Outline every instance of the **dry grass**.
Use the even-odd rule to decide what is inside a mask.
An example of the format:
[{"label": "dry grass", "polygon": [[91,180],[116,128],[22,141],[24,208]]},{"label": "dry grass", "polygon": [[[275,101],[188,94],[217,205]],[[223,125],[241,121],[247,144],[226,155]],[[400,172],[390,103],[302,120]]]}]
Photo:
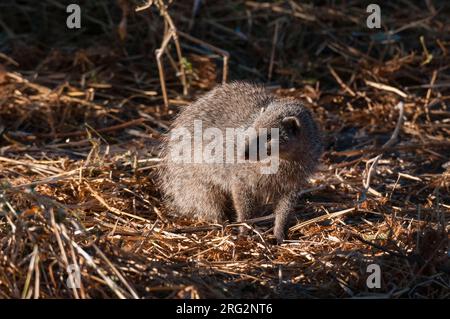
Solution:
[{"label": "dry grass", "polygon": [[[170,111],[164,114],[159,77],[153,51],[161,46],[163,21],[154,7],[134,14],[132,2],[122,1],[107,7],[106,1],[86,2],[85,32],[70,31],[60,26],[61,4],[48,0],[37,3],[25,1],[5,15],[4,4],[0,4],[0,22],[5,28],[0,67],[0,298],[138,298],[275,297],[290,298],[337,297],[448,298],[450,281],[449,240],[450,198],[450,124],[449,120],[450,78],[449,8],[445,1],[428,1],[417,6],[409,2],[382,5],[383,24],[395,34],[365,28],[365,3],[354,1],[347,6],[335,7],[327,0],[313,6],[286,1],[264,4],[251,1],[231,1],[225,6],[207,2],[192,16],[192,2],[174,2],[168,10],[178,29],[206,43],[180,39],[183,67],[177,62],[175,46],[169,43],[169,54],[163,58]],[[154,183],[154,172],[158,162],[158,142],[177,110],[223,78],[222,56],[207,46],[206,42],[230,54],[230,77],[264,81],[271,77],[270,87],[279,94],[299,97],[313,109],[325,133],[326,151],[321,169],[311,182],[312,189],[304,194],[285,244],[272,245],[270,218],[250,221],[254,231],[250,237],[236,237],[234,225],[210,225],[175,219],[167,214]],[[366,288],[367,265],[377,263],[382,269],[382,288]],[[68,265],[77,265],[81,271],[81,289],[70,289],[66,282]],[[393,107],[403,100],[404,119],[398,123],[399,111]],[[398,124],[398,138],[386,144]],[[379,158],[372,168],[370,182],[365,184],[374,158]],[[42,12],[47,12],[46,26],[41,26]],[[185,72],[186,82],[182,83],[180,71]],[[178,69],[179,80],[171,66]]]}]

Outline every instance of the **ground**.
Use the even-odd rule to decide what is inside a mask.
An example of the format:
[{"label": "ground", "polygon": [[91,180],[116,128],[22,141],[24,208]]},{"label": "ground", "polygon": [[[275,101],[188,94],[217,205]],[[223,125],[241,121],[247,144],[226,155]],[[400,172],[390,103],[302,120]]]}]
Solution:
[{"label": "ground", "polygon": [[[134,13],[135,2],[121,1],[107,7],[104,1],[82,2],[84,27],[80,30],[65,29],[65,5],[48,0],[37,3],[26,1],[4,13],[9,1],[1,5],[0,22],[3,27],[0,60],[0,298],[255,298],[378,297],[401,298],[448,298],[450,281],[449,240],[450,198],[449,186],[450,164],[449,81],[450,49],[448,4],[444,1],[382,5],[382,29],[367,29],[367,2],[353,1],[345,7],[326,0],[315,3],[232,1],[223,6],[208,1],[197,8],[193,3],[176,1],[166,9],[156,6]],[[223,56],[229,56],[227,80],[242,79],[265,83],[274,94],[299,98],[313,111],[324,133],[325,150],[320,167],[300,201],[285,244],[273,244],[270,218],[254,224],[250,236],[237,237],[233,223],[218,225],[171,217],[155,184],[155,170],[159,164],[158,145],[178,110],[223,80]],[[168,109],[165,105],[154,50],[161,46],[164,21],[199,40],[179,37],[182,58],[179,64],[173,39],[163,59]],[[73,288],[67,280],[71,269],[80,269],[80,288]],[[380,288],[371,286],[372,263],[380,267]]]}]

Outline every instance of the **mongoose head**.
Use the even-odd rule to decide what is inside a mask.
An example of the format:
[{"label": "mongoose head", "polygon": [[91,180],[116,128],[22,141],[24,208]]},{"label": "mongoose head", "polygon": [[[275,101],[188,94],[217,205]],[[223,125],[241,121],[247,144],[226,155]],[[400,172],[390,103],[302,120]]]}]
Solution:
[{"label": "mongoose head", "polygon": [[[255,120],[253,125],[257,130],[260,128],[266,128],[268,132],[267,137],[267,143],[269,150],[268,155],[270,155],[270,141],[273,139],[279,146],[279,157],[283,160],[305,163],[318,160],[322,152],[322,145],[320,132],[314,119],[310,111],[302,105],[299,101],[291,99],[277,99],[268,104],[266,108],[261,109],[260,113]],[[277,141],[270,133],[271,128],[279,128],[279,137]]]}]

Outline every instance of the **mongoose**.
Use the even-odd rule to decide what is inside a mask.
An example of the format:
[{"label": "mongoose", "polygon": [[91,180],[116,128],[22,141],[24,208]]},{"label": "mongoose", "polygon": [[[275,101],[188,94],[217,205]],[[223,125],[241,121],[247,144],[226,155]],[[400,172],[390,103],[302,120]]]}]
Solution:
[{"label": "mongoose", "polygon": [[[322,152],[322,144],[319,130],[310,111],[297,100],[288,98],[278,98],[266,91],[263,86],[240,82],[233,82],[218,86],[182,110],[172,124],[170,133],[163,142],[162,163],[159,173],[160,187],[173,210],[177,214],[212,222],[221,222],[227,217],[226,212],[231,206],[237,222],[242,222],[255,216],[261,205],[268,201],[272,204],[275,217],[274,234],[279,244],[284,240],[288,218],[296,202],[296,194],[307,182],[307,178],[314,171]],[[248,161],[250,140],[246,140],[244,153],[236,148],[236,154],[243,154],[244,162],[227,162],[224,155],[218,155],[222,161],[212,163],[188,161],[182,162],[174,160],[171,152],[181,140],[171,138],[171,134],[182,127],[185,133],[194,134],[194,121],[201,122],[202,133],[209,128],[220,129],[223,133],[228,129],[268,128],[278,128],[278,136],[273,138],[270,132],[264,136],[268,143],[278,142],[279,163],[276,172],[262,174],[261,167],[265,165],[258,155],[256,160]],[[211,140],[204,136],[199,145],[205,148]],[[266,160],[273,157],[269,144]],[[241,227],[241,232],[245,232],[245,228]],[[256,137],[260,138],[259,132]]]}]

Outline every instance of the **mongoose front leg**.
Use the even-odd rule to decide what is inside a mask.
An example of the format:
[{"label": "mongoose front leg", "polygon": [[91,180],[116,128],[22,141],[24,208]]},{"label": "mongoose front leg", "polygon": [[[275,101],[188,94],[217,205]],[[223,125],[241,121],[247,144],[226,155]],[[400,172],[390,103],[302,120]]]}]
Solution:
[{"label": "mongoose front leg", "polygon": [[297,197],[295,192],[287,194],[281,198],[278,203],[276,207],[274,212],[275,216],[274,233],[278,244],[282,243],[285,237],[286,229],[290,214],[293,212]]},{"label": "mongoose front leg", "polygon": [[[240,223],[252,217],[256,208],[256,201],[254,196],[252,192],[246,187],[243,185],[237,184],[232,186],[232,197],[233,205],[235,209],[237,216],[237,222]],[[241,226],[239,230],[241,235],[246,233],[248,229],[244,226]]]}]

